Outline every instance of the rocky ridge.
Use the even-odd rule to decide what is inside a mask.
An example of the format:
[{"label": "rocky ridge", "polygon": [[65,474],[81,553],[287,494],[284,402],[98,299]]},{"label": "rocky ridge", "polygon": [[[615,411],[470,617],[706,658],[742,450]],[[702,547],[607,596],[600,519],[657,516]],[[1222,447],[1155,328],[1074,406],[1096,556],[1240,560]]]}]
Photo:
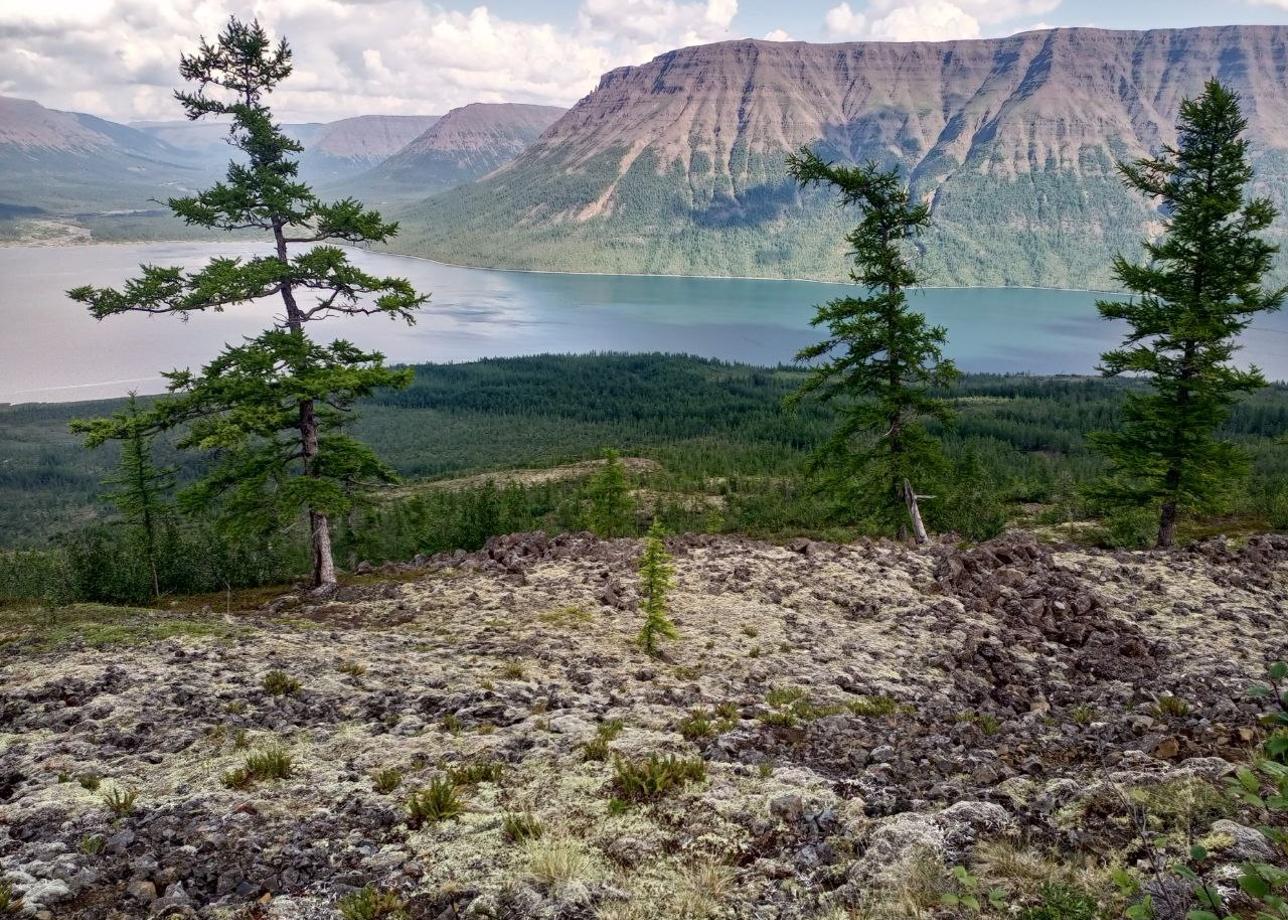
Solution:
[{"label": "rocky ridge", "polygon": [[[1072,878],[1108,889],[1109,866],[1139,858],[1124,799],[1220,839],[1229,860],[1268,841],[1212,804],[1216,788],[1260,734],[1247,683],[1288,650],[1280,624],[1288,591],[1288,538],[1263,536],[1236,548],[1218,540],[1176,553],[1107,553],[1044,545],[1021,533],[966,550],[944,544],[919,550],[890,543],[768,545],[730,537],[675,537],[674,618],[682,636],[653,661],[635,649],[637,541],[523,534],[493,540],[486,548],[384,567],[327,599],[285,595],[256,610],[206,616],[225,627],[224,637],[175,638],[123,648],[67,645],[52,653],[19,639],[0,652],[0,866],[33,916],[101,920],[142,917],[332,918],[338,898],[369,883],[401,893],[411,917],[844,917],[849,909],[890,916],[952,884],[946,870],[957,863],[1007,885],[1018,903],[1036,878]],[[613,759],[669,754],[705,760],[707,778],[643,805],[615,799]],[[408,793],[471,763],[501,768],[461,787],[463,814],[414,827],[404,804]],[[277,746],[294,758],[293,776],[237,789],[220,781],[250,753]],[[502,815],[528,813],[545,825],[541,839],[509,842]],[[102,797],[113,788],[138,791],[132,813],[113,818]],[[275,670],[296,678],[299,688],[274,696],[263,678]],[[377,791],[373,776],[391,768],[401,772],[395,791]],[[596,737],[608,740],[606,760],[586,756]]]}]

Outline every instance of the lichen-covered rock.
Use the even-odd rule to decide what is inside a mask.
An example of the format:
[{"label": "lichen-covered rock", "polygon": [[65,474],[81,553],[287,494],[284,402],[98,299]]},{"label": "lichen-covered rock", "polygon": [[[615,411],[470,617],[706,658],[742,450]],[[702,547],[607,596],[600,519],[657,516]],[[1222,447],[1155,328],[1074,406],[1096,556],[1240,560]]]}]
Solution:
[{"label": "lichen-covered rock", "polygon": [[[1026,844],[1050,852],[1138,859],[1120,795],[1166,800],[1177,789],[1205,803],[1260,731],[1246,688],[1262,665],[1288,650],[1266,611],[1283,613],[1288,540],[1165,554],[1110,554],[1046,546],[1018,533],[964,552],[945,543],[920,550],[889,542],[764,544],[736,537],[685,536],[668,541],[677,562],[671,609],[681,635],[653,660],[637,649],[636,541],[519,533],[490,541],[482,551],[421,558],[386,582],[345,586],[326,599],[302,593],[231,615],[238,635],[37,651],[19,641],[0,648],[0,870],[31,908],[64,920],[132,920],[169,913],[206,920],[334,920],[337,900],[370,884],[405,902],[412,917],[610,918],[753,917],[757,920],[816,920],[834,906],[889,896],[917,868],[930,888],[987,844]],[[619,760],[642,764],[657,755],[706,767],[656,791],[623,789],[616,774]],[[410,821],[408,798],[452,777],[456,814]],[[1250,829],[1213,825],[1220,860],[1267,852]],[[250,755],[281,748],[292,760],[285,778],[237,778]],[[275,696],[262,683],[272,669],[296,678],[300,688]],[[135,790],[134,807],[114,815],[104,796]],[[1186,706],[1159,707],[1162,694],[1184,698]]]}]

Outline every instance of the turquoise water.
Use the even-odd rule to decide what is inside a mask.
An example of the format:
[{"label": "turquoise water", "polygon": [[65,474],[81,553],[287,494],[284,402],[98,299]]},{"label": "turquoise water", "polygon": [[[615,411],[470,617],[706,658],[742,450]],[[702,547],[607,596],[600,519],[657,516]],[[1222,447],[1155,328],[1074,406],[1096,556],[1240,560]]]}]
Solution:
[{"label": "turquoise water", "polygon": [[[454,361],[547,352],[666,351],[766,364],[790,361],[795,351],[819,337],[809,326],[814,304],[854,290],[845,285],[753,280],[516,273],[460,268],[390,255],[355,252],[355,260],[369,271],[405,276],[433,298],[414,328],[380,318],[335,319],[313,327],[320,335],[348,338],[400,362]],[[170,243],[49,247],[0,248],[0,401],[66,401],[161,390],[159,370],[200,365],[228,342],[256,333],[270,321],[276,304],[253,304],[184,321],[172,316],[120,316],[97,323],[63,293],[78,284],[117,285],[136,271],[138,263],[198,265],[213,254],[246,256],[258,250],[247,244]],[[1091,293],[1019,289],[929,289],[912,294],[912,304],[949,330],[949,354],[967,371],[1082,373],[1093,371],[1100,351],[1117,340],[1120,330],[1098,318]],[[1265,318],[1247,336],[1241,359],[1257,361],[1273,378],[1288,379],[1288,316]]]}]

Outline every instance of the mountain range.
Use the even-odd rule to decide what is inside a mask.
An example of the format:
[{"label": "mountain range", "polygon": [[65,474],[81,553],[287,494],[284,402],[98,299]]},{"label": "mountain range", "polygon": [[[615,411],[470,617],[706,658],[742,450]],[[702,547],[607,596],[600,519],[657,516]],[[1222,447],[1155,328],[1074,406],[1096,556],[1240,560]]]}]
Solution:
[{"label": "mountain range", "polygon": [[456,263],[542,269],[841,278],[846,269],[843,234],[857,219],[835,207],[831,194],[796,190],[783,168],[786,153],[808,143],[836,161],[872,160],[901,168],[918,196],[932,203],[935,225],[922,243],[931,284],[1106,285],[1111,254],[1137,251],[1140,237],[1158,226],[1154,207],[1123,189],[1115,164],[1170,143],[1181,99],[1198,94],[1209,77],[1219,77],[1242,95],[1260,188],[1282,202],[1288,183],[1288,27],[1232,26],[1135,32],[1077,28],[1035,31],[998,39],[928,43],[841,43],[735,41],[686,48],[604,74],[598,86],[511,163],[485,179],[437,196],[406,213],[400,247]]},{"label": "mountain range", "polygon": [[[123,221],[140,211],[158,215],[166,198],[204,186],[222,174],[231,155],[226,125],[215,122],[146,122],[124,125],[83,114],[51,110],[32,101],[0,97],[0,218],[40,215],[91,222],[110,216]],[[284,124],[283,129],[305,147],[300,157],[300,175],[327,196],[376,192],[386,200],[416,200],[485,174],[510,160],[565,111],[555,107],[477,103],[450,111],[445,117],[366,115],[325,123]],[[165,228],[141,228],[136,219],[124,232],[165,233]]]}]

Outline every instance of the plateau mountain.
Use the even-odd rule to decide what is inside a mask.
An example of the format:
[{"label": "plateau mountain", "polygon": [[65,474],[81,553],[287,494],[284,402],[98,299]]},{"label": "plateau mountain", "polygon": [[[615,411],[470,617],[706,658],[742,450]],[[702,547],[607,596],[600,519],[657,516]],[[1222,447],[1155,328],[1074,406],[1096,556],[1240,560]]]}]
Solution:
[{"label": "plateau mountain", "polygon": [[818,44],[743,40],[679,49],[641,66],[618,68],[510,164],[482,181],[435,196],[406,214],[400,247],[455,262],[524,268],[838,278],[845,272],[843,232],[854,221],[819,193],[799,193],[785,175],[784,157],[802,144],[813,144],[829,159],[901,165],[917,193],[933,205],[935,227],[924,240],[927,266],[936,284],[1105,285],[1112,253],[1137,249],[1139,238],[1157,226],[1157,212],[1121,187],[1115,164],[1171,143],[1179,104],[1215,75],[1242,95],[1261,188],[1281,201],[1288,186],[1288,27],[1231,26],[1131,32],[1083,28],[1034,31],[996,39],[942,42]]}]

